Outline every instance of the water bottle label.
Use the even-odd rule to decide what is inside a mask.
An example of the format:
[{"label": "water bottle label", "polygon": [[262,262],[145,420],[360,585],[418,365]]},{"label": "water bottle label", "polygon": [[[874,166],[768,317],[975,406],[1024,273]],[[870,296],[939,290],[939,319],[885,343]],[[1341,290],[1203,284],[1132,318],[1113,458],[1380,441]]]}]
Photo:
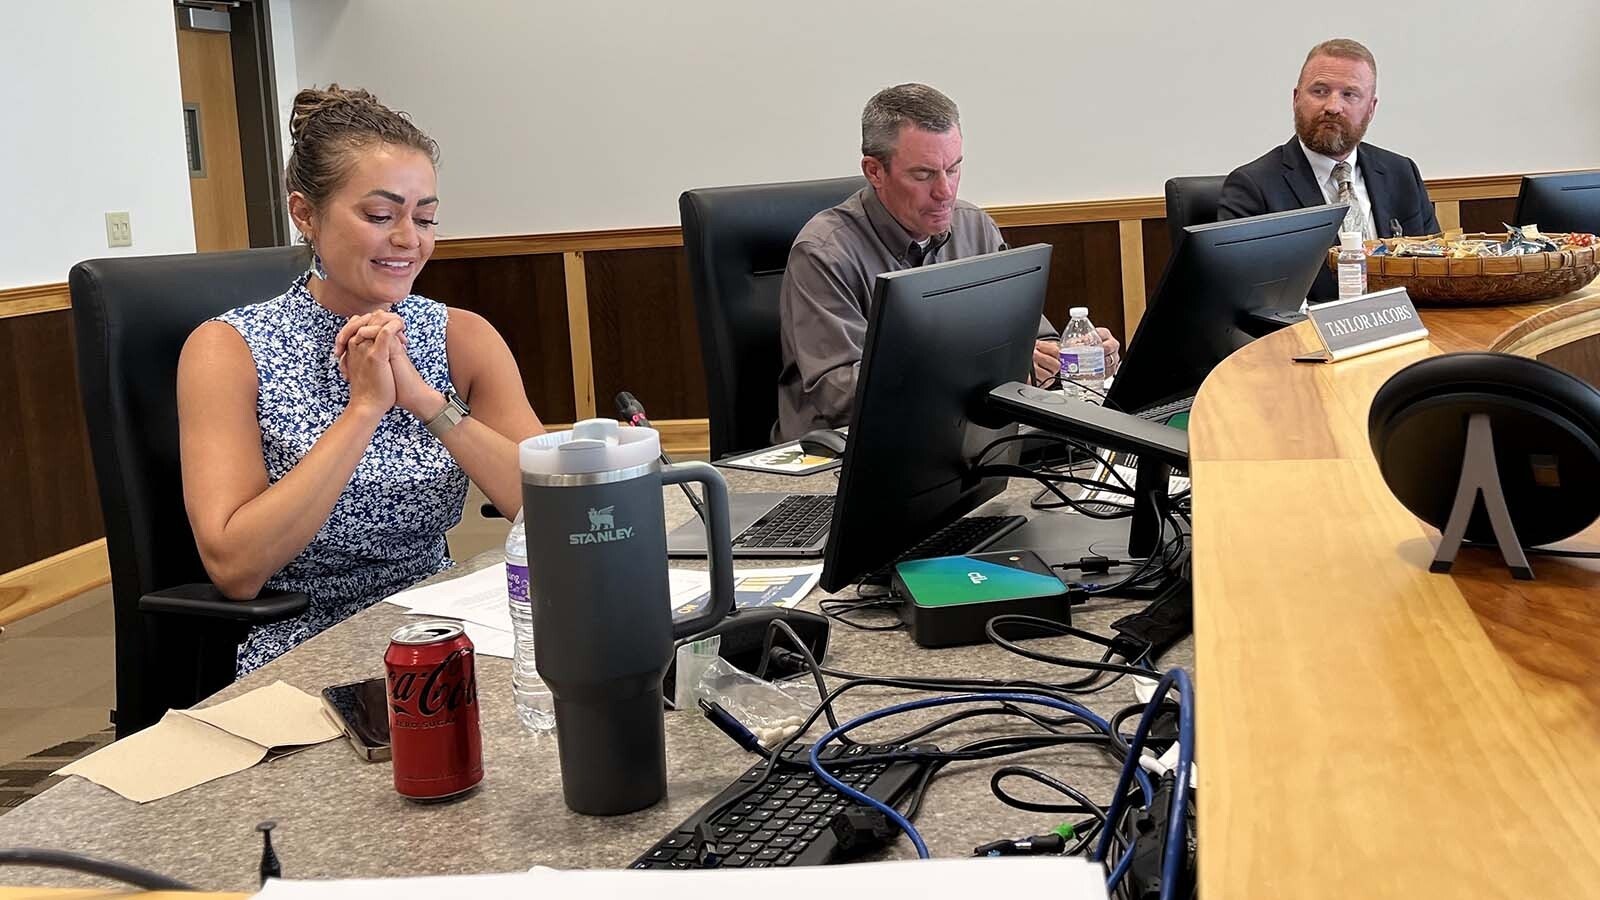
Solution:
[{"label": "water bottle label", "polygon": [[1065,377],[1101,377],[1104,372],[1104,349],[1097,345],[1092,347],[1087,346],[1063,347],[1060,352],[1061,372]]},{"label": "water bottle label", "polygon": [[510,602],[526,604],[530,602],[530,595],[528,567],[508,562],[506,564],[508,598]]}]

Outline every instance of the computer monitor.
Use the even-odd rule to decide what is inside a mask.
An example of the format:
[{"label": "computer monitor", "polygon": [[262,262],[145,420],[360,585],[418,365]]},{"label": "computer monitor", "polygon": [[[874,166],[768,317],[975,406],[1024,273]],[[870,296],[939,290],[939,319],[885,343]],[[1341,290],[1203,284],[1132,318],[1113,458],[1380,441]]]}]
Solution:
[{"label": "computer monitor", "polygon": [[1522,180],[1512,226],[1536,224],[1541,231],[1554,233],[1575,232],[1600,233],[1600,169],[1581,172],[1526,176]]},{"label": "computer monitor", "polygon": [[[998,385],[1027,378],[1045,297],[1052,248],[1046,245],[1032,246],[881,275],[876,282],[832,524],[825,549],[821,587],[835,592],[893,561],[914,544],[1000,493],[1007,483],[1004,477],[975,478],[969,473],[976,456],[995,439],[1017,433],[1017,425],[988,407],[987,394]],[[996,450],[995,461],[1015,460],[1015,446]]]},{"label": "computer monitor", "polygon": [[1288,313],[1298,310],[1326,260],[1348,206],[1332,204],[1184,228],[1157,289],[1126,351],[1106,398],[1108,407],[1134,413],[1170,401],[1194,396],[1203,380],[1220,361],[1255,338],[1248,325],[1263,313]]}]

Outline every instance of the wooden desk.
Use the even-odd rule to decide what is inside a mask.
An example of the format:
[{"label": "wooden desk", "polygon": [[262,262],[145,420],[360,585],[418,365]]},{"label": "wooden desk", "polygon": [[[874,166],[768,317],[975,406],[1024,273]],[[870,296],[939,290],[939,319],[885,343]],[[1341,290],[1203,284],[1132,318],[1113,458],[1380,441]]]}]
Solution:
[{"label": "wooden desk", "polygon": [[[1435,353],[1529,342],[1522,320],[1559,318],[1553,303],[1495,309],[1424,311],[1431,340],[1328,366],[1291,363],[1315,338],[1306,323],[1257,341],[1220,364],[1200,390],[1190,423],[1193,486],[1202,896],[1209,898],[1600,896],[1600,602],[1600,564],[1535,557],[1535,582],[1514,582],[1493,552],[1464,550],[1452,576],[1427,572],[1437,535],[1406,512],[1385,487],[1369,449],[1366,418],[1374,391],[1398,368]],[[1573,545],[1596,547],[1600,530],[1592,526]]]}]

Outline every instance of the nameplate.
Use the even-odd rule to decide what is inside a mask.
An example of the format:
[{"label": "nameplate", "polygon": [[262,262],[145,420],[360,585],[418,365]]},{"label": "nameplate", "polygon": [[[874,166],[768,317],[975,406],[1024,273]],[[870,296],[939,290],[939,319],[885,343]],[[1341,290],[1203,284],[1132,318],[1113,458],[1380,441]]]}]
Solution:
[{"label": "nameplate", "polygon": [[1301,362],[1334,362],[1425,338],[1428,334],[1405,288],[1393,288],[1348,299],[1309,306],[1307,313],[1323,346],[1321,350],[1294,358]]}]

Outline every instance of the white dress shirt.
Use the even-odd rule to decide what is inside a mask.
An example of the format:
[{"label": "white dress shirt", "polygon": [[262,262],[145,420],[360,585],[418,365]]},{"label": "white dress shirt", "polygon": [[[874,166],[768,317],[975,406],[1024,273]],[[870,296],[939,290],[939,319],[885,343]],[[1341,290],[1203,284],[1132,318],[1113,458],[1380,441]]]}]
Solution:
[{"label": "white dress shirt", "polygon": [[[1327,203],[1340,203],[1338,185],[1333,176],[1333,170],[1339,161],[1310,149],[1301,140],[1300,145],[1310,164],[1315,178]],[[1345,161],[1351,166],[1351,179],[1352,189],[1365,221],[1371,226],[1373,236],[1379,235],[1378,224],[1373,218],[1371,201],[1360,169],[1357,165],[1358,148],[1353,148]]]}]

